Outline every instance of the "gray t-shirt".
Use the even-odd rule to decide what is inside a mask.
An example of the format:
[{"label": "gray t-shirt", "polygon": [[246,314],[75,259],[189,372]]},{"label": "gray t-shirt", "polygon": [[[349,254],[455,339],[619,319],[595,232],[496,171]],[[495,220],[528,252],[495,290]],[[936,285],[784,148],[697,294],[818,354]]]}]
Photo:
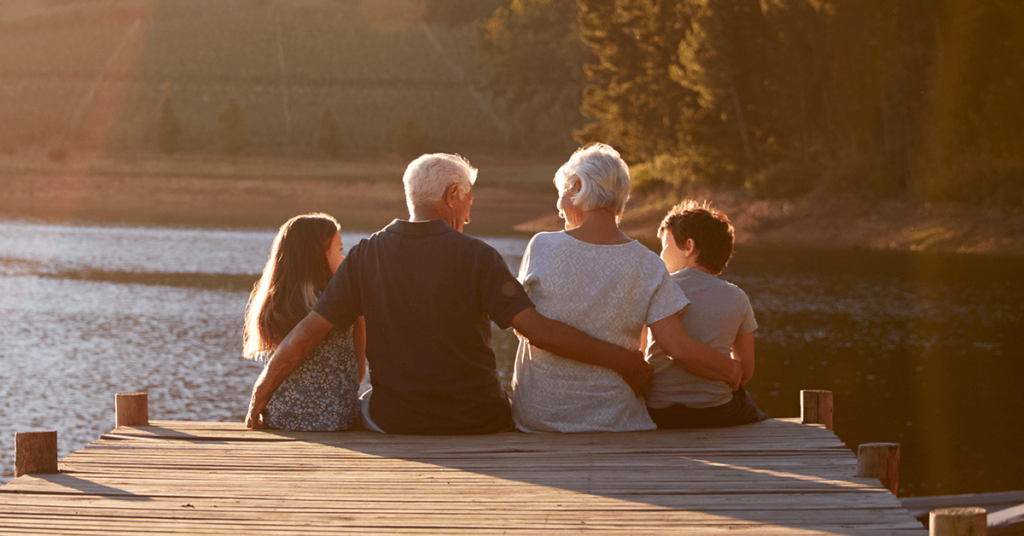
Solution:
[{"label": "gray t-shirt", "polygon": [[[691,302],[679,315],[685,329],[691,337],[725,354],[730,353],[732,345],[738,334],[748,333],[757,329],[757,324],[747,295],[738,287],[715,276],[694,268],[686,268],[672,274],[671,278],[684,292]],[[646,400],[649,407],[662,408],[675,404],[682,404],[688,407],[697,408],[715,407],[728,402],[732,399],[731,389],[726,382],[709,380],[692,374],[673,364],[656,343],[652,339],[647,348],[646,358],[655,368],[653,383]]]}]

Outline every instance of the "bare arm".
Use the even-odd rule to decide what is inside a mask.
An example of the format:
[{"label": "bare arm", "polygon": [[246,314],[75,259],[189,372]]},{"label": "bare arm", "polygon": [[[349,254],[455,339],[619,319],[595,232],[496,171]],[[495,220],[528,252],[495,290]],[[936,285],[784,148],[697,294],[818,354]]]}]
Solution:
[{"label": "bare arm", "polygon": [[366,372],[366,336],[365,319],[361,315],[354,323],[354,347],[358,373],[358,380],[360,384],[363,382]]},{"label": "bare arm", "polygon": [[272,395],[284,380],[323,339],[333,326],[330,322],[315,312],[311,312],[293,328],[270,358],[265,368],[255,383],[246,421],[247,428],[257,428],[265,426],[261,414]]},{"label": "bare arm", "polygon": [[532,345],[560,356],[580,362],[608,368],[618,372],[639,397],[649,387],[653,376],[653,367],[644,361],[642,353],[635,350],[630,350],[608,342],[598,340],[573,327],[547,318],[537,312],[535,308],[528,308],[516,315],[511,322],[516,331],[526,337]]},{"label": "bare arm", "polygon": [[755,362],[755,350],[754,335],[752,331],[744,334],[738,334],[732,346],[733,358],[739,362],[742,367],[742,376],[741,385],[746,383],[751,379],[754,372]]},{"label": "bare arm", "polygon": [[739,386],[743,371],[740,363],[691,338],[686,332],[677,315],[671,315],[650,325],[651,334],[666,355],[670,357],[675,365],[693,374],[710,380],[727,382],[734,392]]}]

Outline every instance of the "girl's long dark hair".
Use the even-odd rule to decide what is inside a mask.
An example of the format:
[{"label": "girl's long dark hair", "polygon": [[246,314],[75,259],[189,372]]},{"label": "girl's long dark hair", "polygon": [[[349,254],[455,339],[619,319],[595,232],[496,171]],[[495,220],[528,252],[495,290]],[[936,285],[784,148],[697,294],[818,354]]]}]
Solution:
[{"label": "girl's long dark hair", "polygon": [[243,338],[243,356],[252,359],[258,359],[275,350],[288,333],[310,312],[332,276],[326,253],[332,239],[339,230],[339,223],[328,214],[314,213],[294,217],[281,226],[273,244],[271,252],[261,278],[253,288],[246,310]]}]

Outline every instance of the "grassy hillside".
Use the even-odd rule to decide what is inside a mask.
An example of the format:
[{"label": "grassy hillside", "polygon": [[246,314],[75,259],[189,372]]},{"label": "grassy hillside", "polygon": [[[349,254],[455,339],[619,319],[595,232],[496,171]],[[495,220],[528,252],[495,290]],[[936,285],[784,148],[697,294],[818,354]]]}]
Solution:
[{"label": "grassy hillside", "polygon": [[456,29],[417,22],[414,0],[382,0],[370,4],[351,0],[274,1],[270,0],[154,0],[29,3],[14,1],[0,6],[0,116],[0,153],[49,145],[66,136],[76,144],[122,152],[155,151],[159,106],[165,94],[170,96],[183,127],[183,153],[218,153],[217,119],[232,97],[244,108],[251,154],[314,154],[319,113],[330,106],[341,129],[346,154],[362,156],[388,152],[388,135],[402,120],[411,119],[428,135],[428,148],[466,151],[503,148],[505,134],[487,103],[475,98],[469,87],[479,69],[473,48],[475,35],[472,27]]}]

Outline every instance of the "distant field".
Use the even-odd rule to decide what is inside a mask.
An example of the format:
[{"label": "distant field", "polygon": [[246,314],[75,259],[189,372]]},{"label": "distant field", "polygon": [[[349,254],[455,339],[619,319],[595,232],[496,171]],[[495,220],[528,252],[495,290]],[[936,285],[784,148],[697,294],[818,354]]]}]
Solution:
[{"label": "distant field", "polygon": [[217,119],[231,97],[237,99],[245,112],[247,130],[252,140],[250,155],[314,155],[318,118],[323,109],[330,107],[341,129],[347,156],[373,156],[388,151],[387,137],[399,122],[411,118],[428,136],[429,148],[463,152],[503,150],[506,133],[493,106],[470,90],[480,71],[474,50],[475,30],[422,24],[362,9],[358,0],[306,0],[299,2],[268,0],[142,0],[46,3],[13,1],[0,4],[0,116],[0,153],[45,146],[68,133],[77,144],[120,152],[154,152],[160,101],[169,94],[184,128],[183,152],[218,154]]},{"label": "distant field", "polygon": [[[95,177],[199,178],[265,180],[308,179],[335,182],[381,182],[400,181],[408,162],[401,157],[393,156],[383,158],[330,161],[321,159],[274,157],[241,157],[236,159],[220,156],[178,156],[148,155],[130,158],[101,156],[88,152],[71,153],[66,162],[55,163],[48,161],[43,154],[11,156],[0,156],[0,175],[16,175],[37,176],[77,174]],[[555,172],[562,163],[561,159],[498,157],[483,155],[464,154],[479,171],[478,187],[511,186],[543,192],[554,192],[552,180]]]},{"label": "distant field", "polygon": [[[408,217],[401,179],[406,163],[399,160],[336,162],[295,159],[156,158],[133,160],[90,160],[73,154],[66,164],[0,157],[0,218],[25,218],[57,222],[86,222],[106,224],[218,227],[276,227],[293,215],[320,210],[334,215],[346,229],[369,231],[381,228],[393,219]],[[471,160],[479,169],[470,233],[498,235],[515,234],[514,226],[555,212],[556,192],[550,180],[561,161],[499,159],[482,157]]]}]

